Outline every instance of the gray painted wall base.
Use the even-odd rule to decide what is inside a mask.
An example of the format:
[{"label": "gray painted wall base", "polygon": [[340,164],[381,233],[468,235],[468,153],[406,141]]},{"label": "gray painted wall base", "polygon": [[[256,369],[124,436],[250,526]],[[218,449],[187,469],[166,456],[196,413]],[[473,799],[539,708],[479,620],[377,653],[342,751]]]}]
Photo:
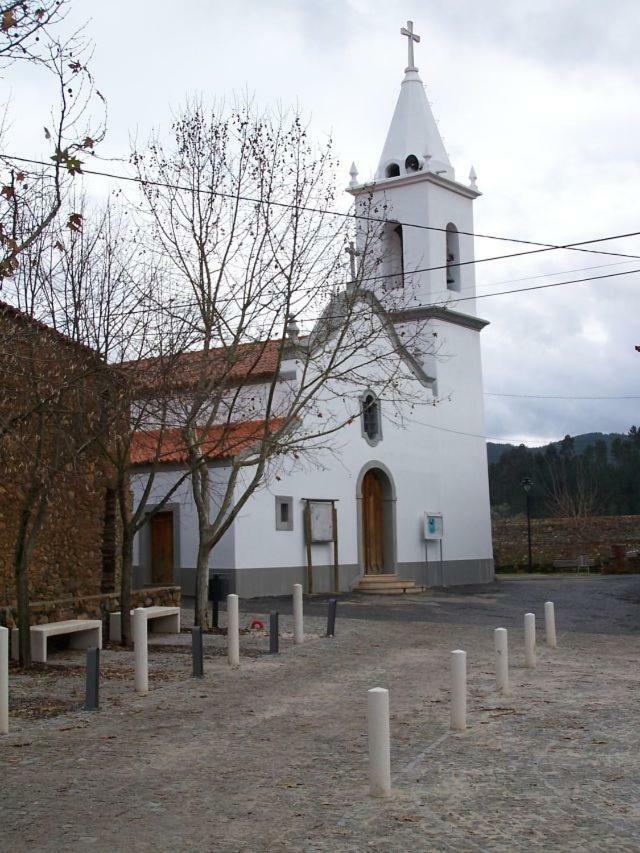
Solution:
[{"label": "gray painted wall base", "polygon": [[[211,574],[216,574],[229,580],[230,591],[243,598],[290,595],[294,583],[301,583],[305,592],[307,588],[307,566],[289,567],[268,567],[241,569],[210,569]],[[494,563],[492,559],[454,560],[429,563],[399,563],[397,574],[402,580],[414,580],[419,586],[451,586],[492,582],[494,578]],[[330,564],[313,567],[314,593],[333,593],[333,568]],[[357,564],[340,565],[340,591],[347,592],[351,590],[362,573]],[[180,580],[183,594],[189,596],[195,595],[195,568],[182,568]]]},{"label": "gray painted wall base", "polygon": [[486,583],[493,581],[495,576],[493,559],[473,559],[469,560],[450,560],[441,562],[435,561],[428,564],[424,562],[414,563],[401,563],[398,568],[398,575],[404,580],[414,580],[418,585],[427,587],[442,586],[451,586]]}]

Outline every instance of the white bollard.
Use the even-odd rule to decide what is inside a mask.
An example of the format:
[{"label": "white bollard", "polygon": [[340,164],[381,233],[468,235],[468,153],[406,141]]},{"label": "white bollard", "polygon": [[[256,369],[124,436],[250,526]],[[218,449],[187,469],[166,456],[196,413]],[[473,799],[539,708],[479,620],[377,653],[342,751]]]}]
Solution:
[{"label": "white bollard", "polygon": [[134,680],[136,693],[140,695],[146,695],[148,691],[148,638],[147,634],[148,626],[146,614],[144,608],[135,608],[133,612],[133,631],[134,653]]},{"label": "white bollard", "polygon": [[387,689],[377,687],[368,691],[368,727],[370,795],[376,797],[388,797],[391,793],[390,753],[389,694]]},{"label": "white bollard", "polygon": [[237,594],[229,594],[227,597],[227,628],[228,660],[230,666],[238,666],[240,662],[239,623],[239,600]]},{"label": "white bollard", "polygon": [[455,650],[451,652],[451,729],[457,731],[464,731],[466,728],[466,701],[467,697],[466,680],[466,652],[462,650]]},{"label": "white bollard", "polygon": [[524,617],[524,633],[525,655],[525,668],[536,668],[536,652],[535,648],[536,640],[536,635],[535,614],[531,613],[526,613]]},{"label": "white bollard", "polygon": [[557,643],[555,621],[554,603],[550,601],[547,601],[544,606],[545,618],[545,631],[546,643],[548,647],[557,648]]},{"label": "white bollard", "polygon": [[0,734],[9,734],[9,714],[8,703],[9,693],[8,689],[9,671],[9,630],[5,627],[0,627]]},{"label": "white bollard", "polygon": [[301,584],[294,584],[293,589],[293,608],[294,630],[294,644],[302,644],[304,640],[303,613],[303,589]]},{"label": "white bollard", "polygon": [[496,628],[494,632],[495,658],[496,678],[496,688],[499,693],[507,697],[510,693],[509,680],[508,647],[508,636],[507,629],[503,628]]}]

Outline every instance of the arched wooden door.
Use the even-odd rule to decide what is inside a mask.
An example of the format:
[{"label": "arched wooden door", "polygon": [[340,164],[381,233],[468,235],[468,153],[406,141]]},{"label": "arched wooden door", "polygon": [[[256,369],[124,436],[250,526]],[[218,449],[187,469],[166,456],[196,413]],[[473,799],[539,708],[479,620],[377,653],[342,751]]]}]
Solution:
[{"label": "arched wooden door", "polygon": [[383,505],[382,482],[373,468],[365,474],[362,485],[363,526],[364,564],[365,573],[370,574],[384,573],[384,554]]}]

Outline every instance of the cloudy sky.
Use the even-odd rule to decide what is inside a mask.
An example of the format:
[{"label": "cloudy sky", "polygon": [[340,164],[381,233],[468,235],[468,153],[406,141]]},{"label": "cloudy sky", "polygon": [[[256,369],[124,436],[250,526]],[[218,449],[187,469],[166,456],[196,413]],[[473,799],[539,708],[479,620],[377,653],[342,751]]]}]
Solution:
[{"label": "cloudy sky", "polygon": [[[92,66],[99,88],[109,100],[109,133],[102,147],[103,155],[126,156],[131,136],[144,140],[152,128],[168,126],[173,109],[193,92],[212,99],[248,89],[261,104],[298,104],[310,115],[316,136],[332,135],[346,174],[354,158],[363,178],[373,174],[393,109],[406,60],[406,46],[398,30],[410,17],[422,39],[415,55],[449,153],[461,181],[474,164],[483,196],[475,203],[476,231],[558,244],[639,231],[640,147],[640,17],[637,0],[437,0],[430,2],[383,0],[184,0],[179,4],[165,0],[72,0],[71,23],[84,23],[96,46]],[[479,313],[492,323],[482,334],[488,434],[493,439],[537,442],[586,431],[625,431],[640,420],[640,355],[633,350],[640,341],[640,274],[479,300]],[[479,294],[640,268],[640,260],[559,250],[542,255],[478,264]],[[26,75],[13,86],[27,90],[31,109],[23,112],[13,131],[22,146],[30,146],[29,122],[41,129],[45,99],[40,83]],[[517,245],[476,240],[477,258],[518,250]],[[594,247],[640,256],[640,238],[627,238]],[[635,400],[526,399],[493,394],[572,397],[639,397]]]}]

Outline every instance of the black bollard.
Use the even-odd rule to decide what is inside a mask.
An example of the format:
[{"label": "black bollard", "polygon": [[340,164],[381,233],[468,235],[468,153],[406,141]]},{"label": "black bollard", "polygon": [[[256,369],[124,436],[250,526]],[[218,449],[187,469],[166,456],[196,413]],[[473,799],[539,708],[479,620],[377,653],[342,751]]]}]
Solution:
[{"label": "black bollard", "polygon": [[100,652],[99,648],[93,647],[86,650],[86,685],[84,709],[88,711],[99,710],[99,682],[100,660]]},{"label": "black bollard", "polygon": [[270,612],[270,654],[279,654],[279,612]]},{"label": "black bollard", "polygon": [[337,602],[337,599],[331,598],[328,603],[327,629],[326,636],[329,637],[335,637],[335,626]]},{"label": "black bollard", "polygon": [[203,667],[203,637],[201,627],[196,626],[192,628],[192,665],[193,663],[192,674],[194,678],[202,678],[204,674]]}]

